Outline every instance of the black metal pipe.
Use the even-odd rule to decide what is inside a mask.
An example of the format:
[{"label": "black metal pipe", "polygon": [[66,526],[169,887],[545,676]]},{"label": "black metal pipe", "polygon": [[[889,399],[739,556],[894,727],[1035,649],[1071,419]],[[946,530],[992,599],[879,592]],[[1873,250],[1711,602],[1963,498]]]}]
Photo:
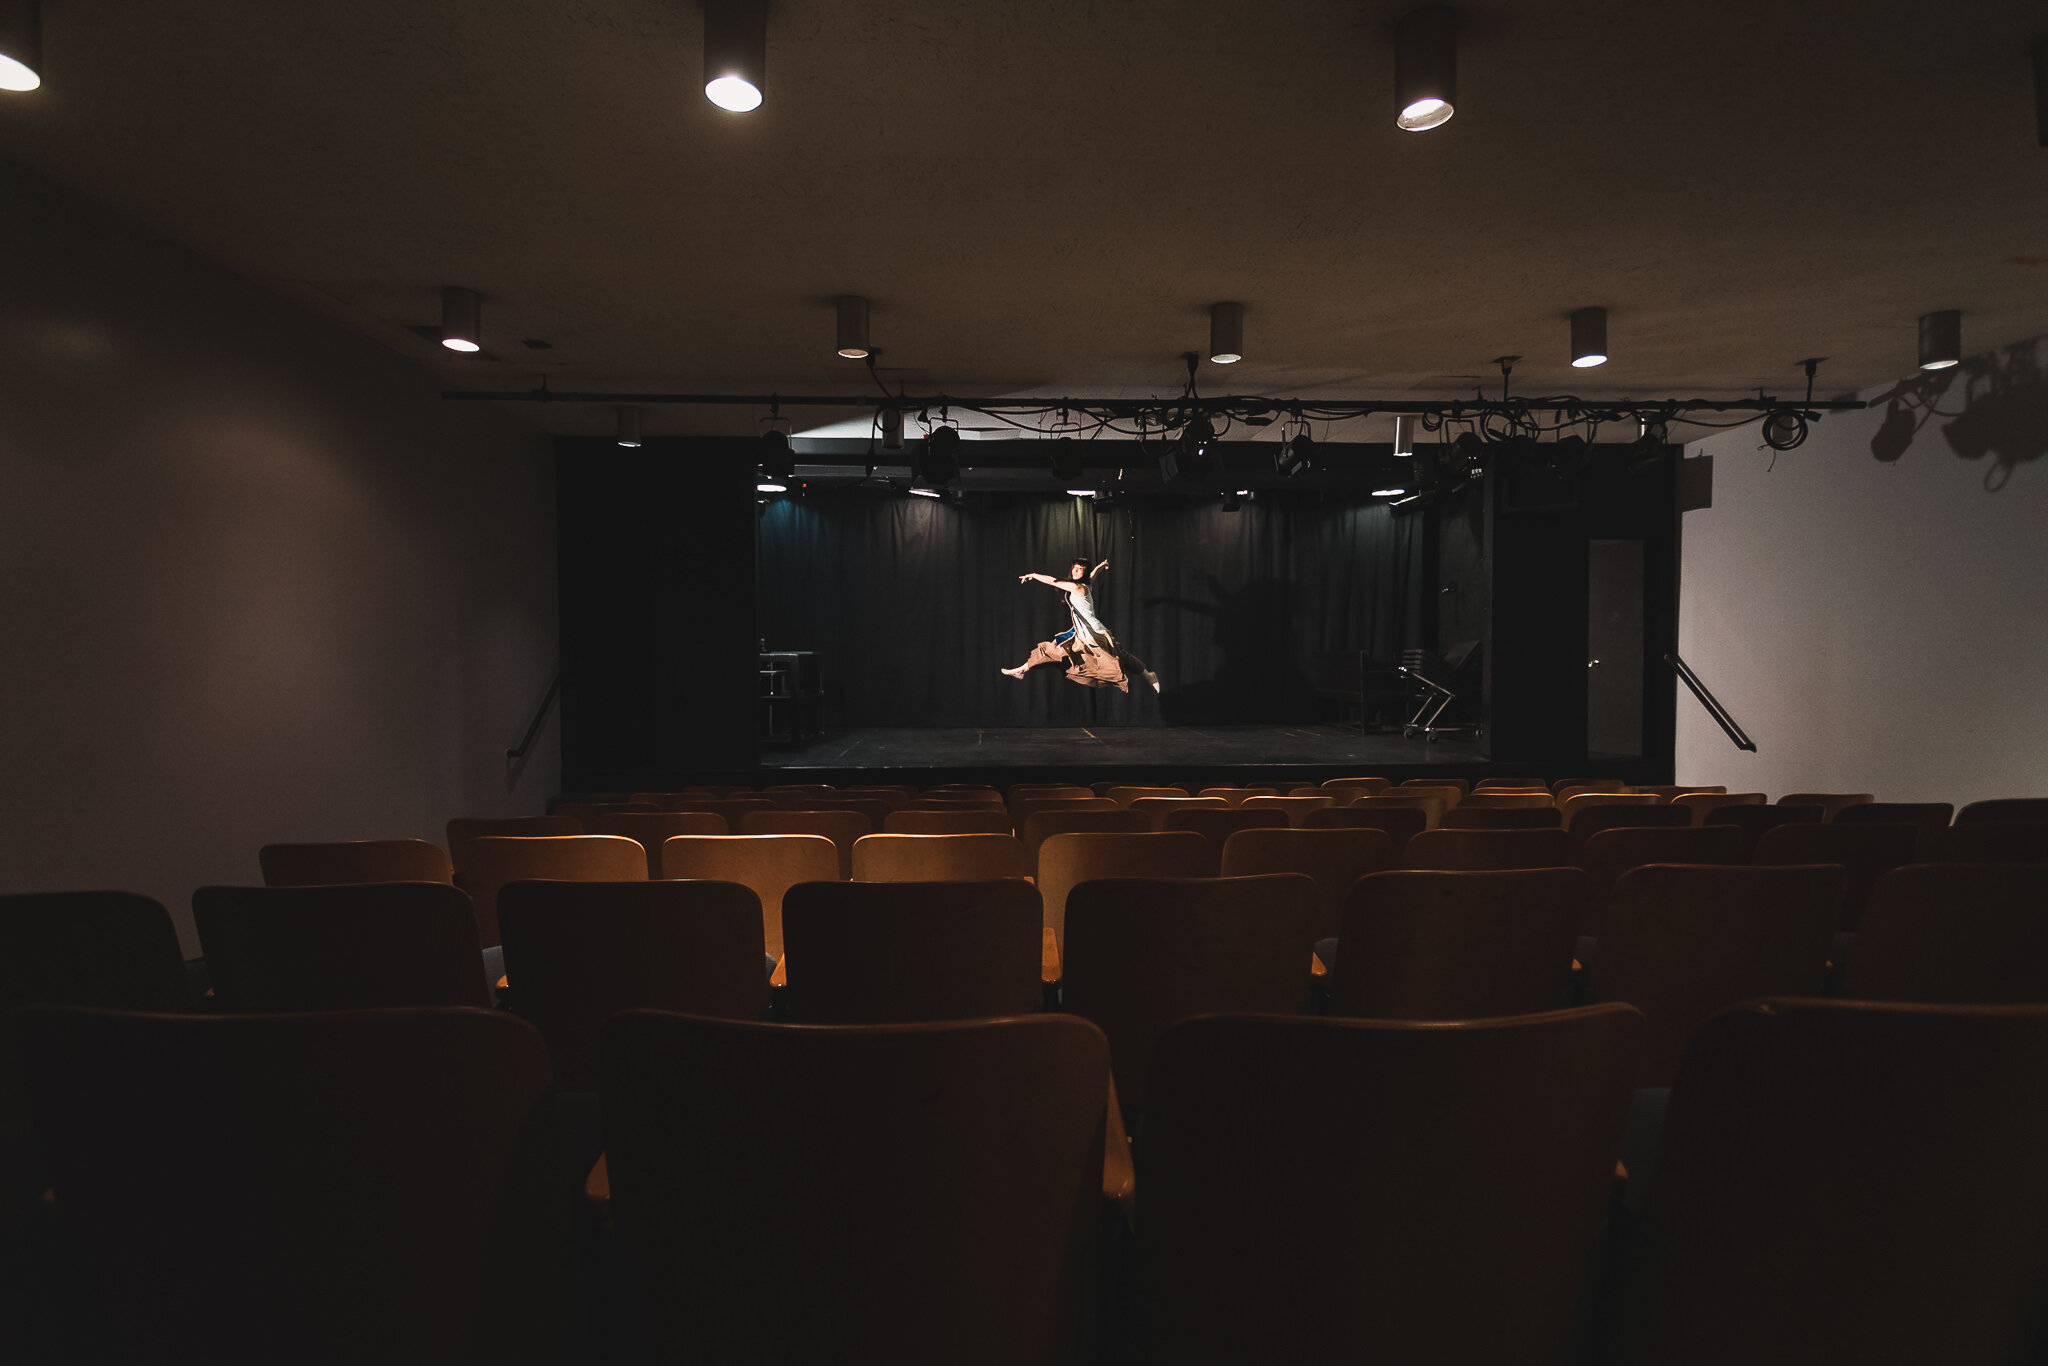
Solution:
[{"label": "black metal pipe", "polygon": [[1666,653],[1664,658],[1733,743],[1740,749],[1755,753],[1758,748],[1721,704],[1676,653]]},{"label": "black metal pipe", "polygon": [[552,681],[523,738],[519,745],[506,751],[507,762],[513,762],[523,759],[532,747],[557,696],[561,685],[561,677],[559,671]]}]

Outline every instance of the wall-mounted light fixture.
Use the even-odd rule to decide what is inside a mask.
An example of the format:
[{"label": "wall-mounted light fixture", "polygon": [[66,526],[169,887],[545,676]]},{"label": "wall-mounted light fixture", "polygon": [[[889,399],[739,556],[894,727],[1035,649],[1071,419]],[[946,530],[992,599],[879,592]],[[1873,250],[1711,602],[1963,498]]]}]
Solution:
[{"label": "wall-mounted light fixture", "polygon": [[446,287],[443,292],[441,344],[447,349],[464,353],[475,353],[481,349],[481,297],[475,290],[457,287]]},{"label": "wall-mounted light fixture", "polygon": [[708,0],[705,6],[704,83],[705,96],[718,107],[737,113],[751,112],[762,104],[765,90],[766,36],[766,0]]},{"label": "wall-mounted light fixture", "polygon": [[1419,131],[1437,127],[1450,120],[1455,111],[1457,62],[1457,14],[1445,5],[1426,5],[1404,16],[1397,29],[1395,63],[1397,126],[1404,130]]}]

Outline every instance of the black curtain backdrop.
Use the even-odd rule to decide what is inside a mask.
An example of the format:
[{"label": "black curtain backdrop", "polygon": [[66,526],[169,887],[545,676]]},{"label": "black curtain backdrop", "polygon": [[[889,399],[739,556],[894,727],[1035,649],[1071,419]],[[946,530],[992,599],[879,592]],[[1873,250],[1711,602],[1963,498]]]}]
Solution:
[{"label": "black curtain backdrop", "polygon": [[[861,490],[814,491],[768,504],[760,527],[759,594],[762,634],[772,650],[816,650],[827,687],[829,726],[1056,726],[1305,723],[1337,714],[1330,692],[1355,683],[1357,651],[1383,664],[1396,660],[1420,621],[1420,518],[1392,518],[1383,504],[1319,502],[1311,495],[1264,495],[1233,513],[1214,499],[1099,502],[1034,495],[973,494],[963,503]],[[1162,696],[1133,676],[1130,695],[1071,684],[1058,667],[1040,667],[1019,683],[998,673],[1069,624],[1064,596],[1043,585],[1017,583],[1026,570],[1063,577],[1071,557],[1111,561],[1093,583],[1098,613],[1120,642],[1160,676]]]}]

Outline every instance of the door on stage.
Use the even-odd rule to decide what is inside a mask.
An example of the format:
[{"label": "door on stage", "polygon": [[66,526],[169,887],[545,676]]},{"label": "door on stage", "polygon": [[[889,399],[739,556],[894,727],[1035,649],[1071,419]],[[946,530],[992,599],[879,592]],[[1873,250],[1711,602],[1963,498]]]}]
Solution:
[{"label": "door on stage", "polygon": [[1594,539],[1588,542],[1588,560],[1586,704],[1588,758],[1636,758],[1643,754],[1644,632],[1644,543],[1640,540]]}]

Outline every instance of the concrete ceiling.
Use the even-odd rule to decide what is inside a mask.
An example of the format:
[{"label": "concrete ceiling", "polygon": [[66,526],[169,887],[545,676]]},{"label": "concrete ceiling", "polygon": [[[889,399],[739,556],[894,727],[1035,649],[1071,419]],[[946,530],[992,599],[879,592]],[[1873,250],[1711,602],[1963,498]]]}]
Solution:
[{"label": "concrete ceiling", "polygon": [[[2028,53],[2048,21],[2031,2],[1510,0],[1464,8],[1459,114],[1441,130],[1404,134],[1392,124],[1391,26],[1407,4],[1198,0],[775,0],[765,106],[739,117],[703,99],[696,0],[153,0],[47,0],[43,91],[0,98],[0,151],[105,200],[235,269],[313,304],[462,386],[874,393],[860,366],[832,354],[832,296],[868,294],[885,378],[956,393],[1174,393],[1215,299],[1247,304],[1246,361],[1202,370],[1204,392],[1397,397],[1498,389],[1493,357],[1517,352],[1516,391],[1610,396],[1800,391],[1800,359],[1822,355],[1821,393],[1866,389],[1912,370],[1918,314],[1960,307],[1973,352],[2048,331],[2048,150],[2037,145]],[[442,284],[481,290],[490,360],[456,358],[407,328],[436,321]],[[1590,373],[1566,365],[1566,314],[1586,303],[1609,308],[1612,362]],[[649,431],[733,430],[743,413],[661,408]],[[604,431],[608,412],[520,405],[517,410],[556,431]]]}]

